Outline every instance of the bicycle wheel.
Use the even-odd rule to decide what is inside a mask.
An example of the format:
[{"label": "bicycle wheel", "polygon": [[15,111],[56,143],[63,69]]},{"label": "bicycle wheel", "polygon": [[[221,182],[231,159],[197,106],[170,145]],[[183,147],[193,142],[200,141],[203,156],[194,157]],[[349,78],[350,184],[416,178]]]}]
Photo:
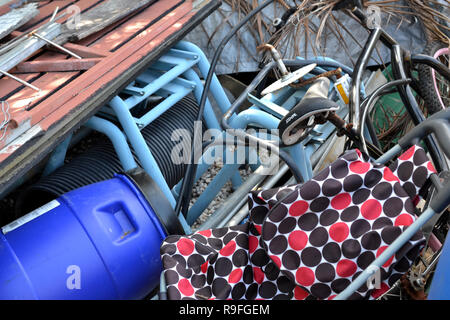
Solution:
[{"label": "bicycle wheel", "polygon": [[[420,86],[420,93],[425,103],[425,107],[429,114],[433,114],[449,106],[450,104],[450,82],[448,81],[432,68],[423,64],[418,64],[418,74]],[[450,50],[448,46],[440,42],[435,41],[428,44],[424,50],[424,54],[434,57],[444,64],[450,67],[449,58]]]}]

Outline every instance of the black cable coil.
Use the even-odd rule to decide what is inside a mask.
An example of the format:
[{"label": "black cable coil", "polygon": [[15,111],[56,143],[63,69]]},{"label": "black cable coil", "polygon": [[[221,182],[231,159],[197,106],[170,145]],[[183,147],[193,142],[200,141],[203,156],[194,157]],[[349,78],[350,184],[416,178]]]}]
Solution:
[{"label": "black cable coil", "polygon": [[[87,185],[113,178],[115,173],[124,172],[111,142],[105,136],[83,153],[75,157],[68,163],[56,170],[48,176],[42,178],[35,184],[24,190],[19,196],[16,203],[16,215],[23,215],[43,205],[65,193]],[[171,158],[171,154],[174,147],[186,142],[190,143],[194,130],[194,124],[199,108],[197,103],[192,97],[186,97],[173,106],[141,131],[143,136],[163,175],[170,188],[176,185],[184,176],[186,169],[186,164],[174,164]],[[178,129],[186,129],[190,136],[182,136],[182,142],[171,140],[172,132]],[[136,162],[141,165],[134,151],[132,150]],[[190,150],[189,144],[185,149]]]}]

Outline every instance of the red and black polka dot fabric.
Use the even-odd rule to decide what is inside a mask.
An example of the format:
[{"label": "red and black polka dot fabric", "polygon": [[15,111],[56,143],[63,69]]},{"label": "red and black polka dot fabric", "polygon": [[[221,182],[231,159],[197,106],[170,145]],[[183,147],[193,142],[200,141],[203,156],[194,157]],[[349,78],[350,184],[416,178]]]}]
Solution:
[{"label": "red and black polka dot fabric", "polygon": [[[248,299],[331,299],[344,289],[415,220],[415,209],[411,199],[434,171],[423,149],[414,146],[400,157],[391,168],[371,164],[358,150],[349,151],[305,184],[255,192],[249,195],[250,220],[245,224],[235,227],[201,231],[188,236],[169,236],[160,247],[169,299]],[[382,267],[381,274],[383,282],[380,290],[368,290],[364,285],[351,299],[375,298],[390,287],[407,270],[420,251],[424,242],[423,236],[419,232]]]}]

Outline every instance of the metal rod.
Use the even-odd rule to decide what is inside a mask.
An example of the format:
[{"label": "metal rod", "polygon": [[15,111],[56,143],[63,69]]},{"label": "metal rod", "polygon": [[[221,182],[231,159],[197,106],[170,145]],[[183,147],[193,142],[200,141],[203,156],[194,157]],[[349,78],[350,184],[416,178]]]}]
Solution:
[{"label": "metal rod", "polygon": [[359,120],[358,118],[359,124],[358,129],[356,130],[359,138],[362,143],[362,148],[364,153],[368,154],[367,145],[366,141],[364,137],[364,131],[367,117],[372,105],[382,92],[394,86],[397,86],[407,84],[411,82],[411,79],[407,78],[408,79],[403,79],[391,81],[382,85],[375,90],[371,95],[369,99],[362,110],[362,114]]},{"label": "metal rod", "polygon": [[263,166],[260,166],[251,176],[247,178],[237,190],[230,196],[228,200],[203,223],[197,230],[205,230],[215,228],[225,220],[229,220],[233,215],[229,213],[232,212],[235,208],[239,208],[243,205],[242,201],[246,202],[246,197],[248,193],[257,185],[261,183],[267,176],[260,173],[266,170]]},{"label": "metal rod", "polygon": [[17,77],[5,71],[1,70],[0,69],[0,73],[1,73],[6,76],[7,76],[16,81],[36,91],[40,92],[42,90],[35,86]]},{"label": "metal rod", "polygon": [[412,224],[377,258],[343,291],[339,295],[335,297],[335,300],[344,300],[351,296],[355,292],[363,285],[364,285],[369,277],[375,273],[377,269],[381,268],[390,258],[392,256],[408,241],[413,237],[416,232],[420,230],[421,226],[434,216],[435,212],[432,208],[428,208],[427,210],[422,213],[416,221]]},{"label": "metal rod", "polygon": [[364,46],[363,51],[358,60],[353,74],[353,78],[351,90],[350,95],[351,95],[349,103],[349,122],[353,124],[354,129],[357,130],[359,125],[360,111],[360,89],[362,81],[362,77],[368,62],[377,43],[383,31],[379,28],[375,28],[371,33],[369,38]]},{"label": "metal rod", "polygon": [[421,275],[422,277],[426,277],[432,270],[436,265],[439,260],[440,257],[442,253],[442,250],[440,250],[433,258],[433,259],[427,267],[426,265],[426,269]]},{"label": "metal rod", "polygon": [[[228,221],[226,220],[222,221],[218,226],[219,228],[225,226],[229,227],[237,225],[248,215],[249,211],[248,206],[246,200],[244,204],[245,205],[237,206],[239,210]],[[282,177],[285,174],[289,171],[289,167],[285,164],[283,164],[278,172],[273,176],[268,179],[261,185],[261,189],[266,190],[272,188]]]},{"label": "metal rod", "polygon": [[54,11],[52,16],[49,21],[49,22],[53,22],[59,10],[59,6],[57,6]]},{"label": "metal rod", "polygon": [[[413,122],[416,126],[426,119],[416,100],[416,99],[409,84],[398,85],[398,90],[402,101]],[[442,153],[436,143],[436,140],[431,136],[426,136],[424,140],[437,171],[448,170],[448,165],[445,160]],[[408,78],[405,67],[403,63],[403,53],[402,48],[398,45],[393,45],[391,50],[392,70],[393,74],[396,79],[406,79]]]},{"label": "metal rod", "polygon": [[[0,54],[2,54],[5,52],[9,51],[11,47],[15,46],[19,43],[26,39],[30,34],[35,33],[41,30],[46,29],[49,25],[53,23],[53,21],[49,21],[37,28],[28,33],[24,33],[5,44],[4,46],[0,47]],[[61,14],[61,15],[54,19],[54,21],[57,21],[62,18],[68,14],[65,12]]]},{"label": "metal rod", "polygon": [[51,45],[68,54],[78,59],[82,59],[82,57],[81,57],[67,49],[44,37],[36,33],[32,33],[31,36],[34,36],[46,42]]}]

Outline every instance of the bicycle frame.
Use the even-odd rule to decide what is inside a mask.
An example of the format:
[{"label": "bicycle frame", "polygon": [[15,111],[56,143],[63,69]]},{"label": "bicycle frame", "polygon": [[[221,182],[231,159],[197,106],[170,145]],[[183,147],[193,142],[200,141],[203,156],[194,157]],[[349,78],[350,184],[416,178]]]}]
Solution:
[{"label": "bicycle frame", "polygon": [[[397,88],[403,103],[414,124],[417,125],[425,120],[425,117],[417,103],[412,91],[410,84],[411,76],[411,63],[421,63],[429,65],[437,69],[450,80],[450,71],[441,63],[432,57],[421,55],[411,55],[399,45],[397,41],[388,34],[384,29],[378,27],[371,30],[369,37],[364,46],[356,64],[352,79],[353,79],[350,93],[349,110],[349,122],[353,124],[353,128],[361,140],[363,141],[362,123],[366,120],[363,112],[361,112],[361,104],[359,91],[362,83],[362,76],[367,66],[369,60],[379,40],[391,50],[391,61],[394,78],[394,81],[398,81]],[[439,150],[433,137],[427,137],[424,141],[426,145],[437,170],[444,170],[449,169],[442,154]],[[371,107],[366,104],[365,108]],[[364,149],[364,145],[359,147]],[[405,65],[406,61],[410,63]],[[381,95],[381,92],[376,93]]]},{"label": "bicycle frame", "polygon": [[[335,300],[343,300],[349,298],[351,294],[360,288],[374,273],[380,267],[393,255],[429,220],[436,214],[445,210],[450,203],[450,185],[447,183],[442,184],[436,174],[430,176],[433,183],[438,190],[438,194],[431,202],[426,210],[393,242],[389,246],[384,252],[380,255],[343,291],[339,295],[335,297]],[[433,133],[439,138],[440,144],[446,155],[450,156],[450,131],[449,126],[450,114],[450,110],[445,110],[438,113],[429,118],[417,126],[402,138],[400,139],[398,144],[375,161],[378,164],[385,164],[388,160],[392,159],[412,145],[417,143],[428,136]]]}]

